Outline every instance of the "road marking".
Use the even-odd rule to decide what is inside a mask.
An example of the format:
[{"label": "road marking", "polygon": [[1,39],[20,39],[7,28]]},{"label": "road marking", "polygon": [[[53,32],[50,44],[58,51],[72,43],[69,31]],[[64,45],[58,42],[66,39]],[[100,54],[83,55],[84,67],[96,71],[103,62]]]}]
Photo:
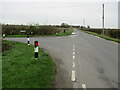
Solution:
[{"label": "road marking", "polygon": [[75,71],[73,70],[72,72],[71,79],[74,83],[75,80]]},{"label": "road marking", "polygon": [[82,84],[82,88],[85,90],[86,90],[86,84]]},{"label": "road marking", "polygon": [[[74,82],[76,78],[75,77],[75,70],[72,71],[71,80]],[[73,45],[73,61],[75,59],[75,45]],[[75,63],[73,62],[72,67],[73,65],[73,69],[75,67]]]},{"label": "road marking", "polygon": [[75,52],[73,52],[73,55],[75,55]]},{"label": "road marking", "polygon": [[76,32],[72,32],[72,35],[76,34],[74,33]]},{"label": "road marking", "polygon": [[75,67],[75,63],[73,61],[73,69]]},{"label": "road marking", "polygon": [[74,61],[75,57],[73,54],[73,59]]}]

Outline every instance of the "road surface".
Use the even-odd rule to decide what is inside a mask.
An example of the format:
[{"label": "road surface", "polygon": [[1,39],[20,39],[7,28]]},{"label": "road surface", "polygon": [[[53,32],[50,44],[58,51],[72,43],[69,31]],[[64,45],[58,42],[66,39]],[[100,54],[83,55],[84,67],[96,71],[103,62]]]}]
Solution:
[{"label": "road surface", "polygon": [[[95,36],[79,31],[75,29],[73,35],[68,36],[48,37],[34,37],[30,38],[30,44],[34,44],[34,40],[38,40],[40,49],[41,48],[44,48],[54,59],[55,63],[56,61],[57,69],[56,79],[55,82],[56,82],[55,87],[58,88],[118,88],[118,44],[113,42],[102,39]],[[7,40],[18,41],[26,43],[27,42],[27,38],[7,38]]]}]

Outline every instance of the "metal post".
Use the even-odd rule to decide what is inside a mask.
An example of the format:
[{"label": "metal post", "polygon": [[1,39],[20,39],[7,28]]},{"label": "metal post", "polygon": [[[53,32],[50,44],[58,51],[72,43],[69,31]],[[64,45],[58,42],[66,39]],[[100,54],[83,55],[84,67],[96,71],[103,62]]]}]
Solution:
[{"label": "metal post", "polygon": [[83,26],[85,29],[85,19],[83,19]]},{"label": "metal post", "polygon": [[118,3],[118,29],[120,29],[120,0]]},{"label": "metal post", "polygon": [[30,40],[29,42],[30,38],[29,40],[29,35],[27,35],[27,44],[30,45]]},{"label": "metal post", "polygon": [[3,39],[5,39],[5,34],[3,34]]},{"label": "metal post", "polygon": [[34,51],[34,55],[35,59],[38,59],[38,41],[35,41],[34,44],[35,48]]},{"label": "metal post", "polygon": [[104,3],[103,5],[103,18],[102,16],[103,22],[103,30],[102,34],[104,35]]}]

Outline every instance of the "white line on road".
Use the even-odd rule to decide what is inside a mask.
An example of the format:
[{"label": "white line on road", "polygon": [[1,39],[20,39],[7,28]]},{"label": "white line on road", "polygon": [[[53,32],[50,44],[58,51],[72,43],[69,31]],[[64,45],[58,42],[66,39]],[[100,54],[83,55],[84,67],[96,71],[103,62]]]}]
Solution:
[{"label": "white line on road", "polygon": [[72,72],[71,79],[74,83],[75,80],[75,71],[73,70]]},{"label": "white line on road", "polygon": [[75,63],[73,61],[73,69],[75,67]]},{"label": "white line on road", "polygon": [[82,84],[82,88],[85,90],[86,90],[86,84]]},{"label": "white line on road", "polygon": [[72,32],[72,35],[76,34],[74,33],[76,32]]},{"label": "white line on road", "polygon": [[75,55],[75,52],[73,50],[73,55]]},{"label": "white line on road", "polygon": [[[74,83],[75,81],[76,78],[75,77],[75,70],[73,70],[72,71],[71,79]],[[73,61],[75,58],[75,45],[73,45]],[[75,65],[74,61],[72,67],[73,65],[73,69],[74,69]]]},{"label": "white line on road", "polygon": [[73,54],[73,59],[74,61],[75,57]]}]

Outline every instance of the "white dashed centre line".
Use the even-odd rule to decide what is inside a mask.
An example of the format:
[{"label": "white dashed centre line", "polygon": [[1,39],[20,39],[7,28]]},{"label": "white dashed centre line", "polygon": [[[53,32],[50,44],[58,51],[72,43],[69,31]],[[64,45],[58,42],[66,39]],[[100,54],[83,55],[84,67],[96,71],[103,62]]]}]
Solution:
[{"label": "white dashed centre line", "polygon": [[75,57],[73,54],[73,59],[74,61]]},{"label": "white dashed centre line", "polygon": [[75,52],[73,52],[73,55],[75,55]]},{"label": "white dashed centre line", "polygon": [[73,61],[73,69],[75,67],[75,63]]},{"label": "white dashed centre line", "polygon": [[86,84],[82,84],[82,88],[85,90],[86,90]]},{"label": "white dashed centre line", "polygon": [[75,49],[72,50],[75,51]]},{"label": "white dashed centre line", "polygon": [[71,79],[74,83],[75,80],[75,71],[73,70],[72,72]]},{"label": "white dashed centre line", "polygon": [[[75,65],[74,60],[72,65],[73,67],[71,78],[71,79],[74,83],[75,80],[75,70],[74,69]],[[73,61],[75,58],[75,45],[73,45]]]}]

